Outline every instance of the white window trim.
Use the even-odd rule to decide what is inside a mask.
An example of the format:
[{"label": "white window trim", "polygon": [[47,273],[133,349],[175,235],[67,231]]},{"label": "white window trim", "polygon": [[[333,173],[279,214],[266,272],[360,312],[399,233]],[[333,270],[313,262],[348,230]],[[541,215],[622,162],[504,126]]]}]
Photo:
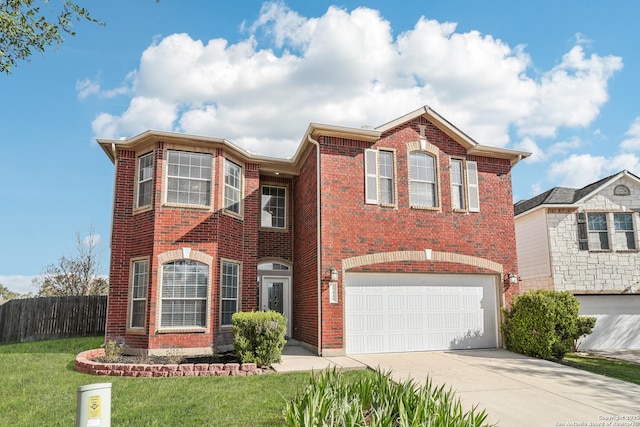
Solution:
[{"label": "white window trim", "polygon": [[[219,311],[220,314],[219,319],[219,324],[222,329],[231,328],[232,324],[230,323],[226,324],[222,322],[222,311],[223,301],[235,300],[236,308],[235,312],[239,312],[241,307],[240,303],[241,299],[242,275],[242,262],[234,260],[221,258],[220,261],[220,279],[219,294],[220,298]],[[222,290],[223,283],[224,267],[225,264],[232,264],[236,266],[238,270],[236,287],[237,286],[236,298],[224,298]]]},{"label": "white window trim", "polygon": [[[214,177],[214,166],[213,162],[214,156],[209,152],[193,151],[180,148],[169,148],[165,150],[164,165],[163,169],[164,179],[163,181],[164,185],[163,193],[164,205],[174,207],[178,207],[194,209],[205,209],[209,210],[212,209],[212,204],[214,188],[213,175]],[[211,163],[211,174],[208,180],[200,178],[188,178],[191,179],[201,181],[207,181],[210,183],[209,188],[209,199],[206,204],[194,204],[174,202],[168,200],[169,169],[169,152],[182,152],[190,154],[202,155],[209,156]],[[180,177],[171,177],[172,178],[182,178]]]},{"label": "white window trim", "polygon": [[[180,258],[166,259],[162,262],[159,263],[157,294],[158,306],[156,321],[156,326],[158,333],[171,333],[194,332],[201,332],[209,329],[210,319],[211,293],[211,265],[201,259],[196,259],[191,252],[192,256],[188,259]],[[164,265],[170,263],[184,260],[190,260],[198,262],[207,266],[208,275],[207,294],[205,298],[206,304],[205,308],[206,312],[205,317],[205,326],[162,326],[162,305],[163,301],[162,292],[164,268]]]},{"label": "white window trim", "polygon": [[[612,246],[611,232],[612,226],[611,222],[612,218],[609,218],[609,214],[606,212],[596,211],[587,212],[586,222],[587,227],[589,250],[593,252],[607,252],[612,251]],[[591,230],[590,223],[589,219],[590,215],[595,215],[600,214],[604,215],[606,224],[606,230]],[[607,238],[608,248],[592,248],[591,239],[588,237],[595,234],[601,235],[601,234],[605,233]]]},{"label": "white window trim", "polygon": [[[407,174],[409,184],[408,187],[410,206],[417,209],[440,210],[440,192],[438,164],[438,157],[436,154],[422,150],[408,151],[407,160],[408,169]],[[426,155],[432,158],[434,163],[434,181],[432,182],[415,179],[412,179],[411,174],[411,156],[414,154],[421,154]],[[414,195],[411,190],[411,184],[414,182],[432,184],[434,187],[434,196],[435,198],[433,206],[425,205],[416,204],[413,199]]]},{"label": "white window trim", "polygon": [[[267,183],[260,186],[260,228],[283,231],[288,229],[288,189],[286,185],[269,184]],[[270,225],[264,225],[262,221],[262,212],[264,208],[262,200],[264,196],[263,191],[264,188],[275,188],[284,190],[284,225],[281,227]]]},{"label": "white window trim", "polygon": [[[451,201],[451,206],[454,211],[463,212],[480,212],[479,183],[477,163],[476,161],[472,161],[462,158],[458,158],[452,157],[450,161]],[[462,181],[460,185],[453,183],[452,172],[454,162],[461,162],[461,167]],[[464,206],[460,208],[453,208],[453,195],[457,188],[462,187],[462,202]]]},{"label": "white window trim", "polygon": [[[622,252],[627,251],[636,251],[638,248],[638,238],[636,216],[631,212],[611,212],[612,219],[612,238],[613,242],[612,247],[613,250]],[[618,214],[623,214],[631,216],[631,230],[619,230],[616,228],[615,215]],[[623,234],[625,235],[625,241],[627,241],[626,236],[630,231],[633,235],[633,240],[634,248],[617,248],[616,243],[618,239],[613,236]]]},{"label": "white window trim", "polygon": [[[385,207],[398,207],[398,201],[397,166],[396,151],[394,148],[381,147],[377,149],[366,149],[364,154],[365,162],[365,204],[374,204]],[[385,203],[381,201],[380,186],[380,182],[383,178],[380,173],[380,162],[379,160],[380,152],[386,152],[391,154],[392,160],[392,184],[393,198],[392,203]]]},{"label": "white window trim", "polygon": [[[127,322],[127,330],[134,331],[144,331],[147,325],[146,318],[147,308],[147,304],[146,302],[148,298],[150,271],[150,257],[143,257],[141,258],[133,258],[130,263],[130,275],[129,296]],[[145,294],[144,298],[134,298],[134,290],[136,277],[135,270],[135,264],[146,262],[146,269],[145,273],[146,277],[145,290]],[[145,301],[143,313],[143,326],[132,326],[133,316],[133,310],[134,302]]]},{"label": "white window trim", "polygon": [[[228,158],[224,158],[224,164],[222,168],[222,200],[223,212],[232,216],[238,217],[242,218],[244,205],[243,201],[244,197],[243,191],[244,185],[244,168],[242,164],[233,160]],[[239,188],[236,188],[226,183],[226,169],[228,163],[239,168],[240,173],[239,176]],[[226,203],[227,199],[227,188],[238,191],[238,213],[228,208]]]},{"label": "white window trim", "polygon": [[[153,186],[155,160],[154,157],[154,153],[153,151],[142,155],[137,158],[136,171],[136,184],[134,198],[134,210],[138,211],[142,210],[146,210],[151,208],[153,204],[153,195],[154,191]],[[141,188],[142,184],[146,183],[151,181],[151,196],[150,200],[148,204],[140,205],[140,200]],[[147,158],[151,158],[151,174],[149,178],[142,180],[140,179],[141,165],[142,161]]]}]

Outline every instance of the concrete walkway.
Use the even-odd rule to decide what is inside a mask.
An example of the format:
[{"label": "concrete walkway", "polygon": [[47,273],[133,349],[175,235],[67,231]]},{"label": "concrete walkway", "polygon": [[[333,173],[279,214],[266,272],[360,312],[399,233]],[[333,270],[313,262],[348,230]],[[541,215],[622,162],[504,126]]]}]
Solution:
[{"label": "concrete walkway", "polygon": [[[383,370],[391,370],[395,379],[401,382],[411,377],[423,385],[428,376],[435,385],[445,384],[453,389],[466,407],[476,405],[487,410],[489,416],[488,421],[502,427],[538,426],[542,427],[575,426],[640,426],[640,386],[612,379],[552,362],[527,357],[502,350],[468,350],[462,351],[364,355],[355,357],[356,360],[372,368],[379,367]],[[632,418],[624,420],[625,416]]]},{"label": "concrete walkway", "polygon": [[348,369],[367,369],[366,365],[351,358],[346,356],[336,357],[327,357],[317,356],[298,343],[294,342],[289,342],[283,349],[281,363],[272,365],[272,368],[277,372],[321,371],[327,368]]},{"label": "concrete walkway", "polygon": [[640,427],[640,386],[612,379],[552,362],[531,358],[502,350],[476,350],[362,355],[339,357],[318,357],[299,345],[287,345],[283,352],[282,363],[273,366],[277,372],[318,371],[334,367],[341,369],[379,368],[385,371],[392,371],[396,381],[404,381],[410,378],[423,385],[429,376],[435,386],[445,384],[453,389],[467,409],[477,404],[479,409],[485,409],[489,415],[488,421],[502,427],[538,426],[543,427],[578,426],[629,426]]}]

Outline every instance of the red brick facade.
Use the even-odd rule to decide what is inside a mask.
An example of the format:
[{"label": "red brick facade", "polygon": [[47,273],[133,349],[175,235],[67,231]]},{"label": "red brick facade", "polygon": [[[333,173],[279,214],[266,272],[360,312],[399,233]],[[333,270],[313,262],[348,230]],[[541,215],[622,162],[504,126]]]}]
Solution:
[{"label": "red brick facade", "polygon": [[[383,128],[377,133],[364,130],[311,126],[295,159],[278,162],[252,156],[221,140],[148,132],[126,141],[99,141],[116,165],[108,320],[106,338],[124,341],[129,348],[156,350],[183,347],[201,350],[230,342],[229,328],[220,326],[222,260],[230,260],[241,264],[239,309],[245,311],[260,309],[260,279],[257,268],[261,261],[276,261],[291,265],[292,313],[292,336],[323,353],[344,349],[344,273],[351,271],[496,274],[483,264],[431,261],[388,261],[348,268],[343,265],[345,260],[369,254],[432,250],[469,256],[499,264],[504,272],[517,273],[510,170],[524,153],[506,150],[479,149],[449,124],[420,110],[403,121]],[[168,331],[159,329],[160,271],[163,263],[185,256],[210,262],[208,313],[207,327],[200,330]],[[166,154],[168,149],[212,154],[211,205],[199,208],[170,205],[164,202],[166,189]],[[438,207],[429,209],[411,207],[409,199],[409,152],[420,148],[420,140],[425,138],[431,151],[437,153]],[[368,148],[393,151],[395,163],[395,202],[391,207],[365,203],[365,152]],[[451,198],[451,158],[477,162],[480,212],[453,209]],[[132,260],[149,259],[145,328],[127,328],[131,308]],[[261,228],[261,192],[262,184],[286,188],[286,225],[284,229]],[[222,210],[224,189],[224,162],[227,157],[243,167],[242,209],[239,216]],[[135,209],[138,157],[154,152],[153,196],[151,207],[141,210]],[[338,270],[338,304],[329,304],[330,269]],[[504,280],[504,299],[508,302],[518,287]],[[320,157],[315,144],[319,143]]]}]

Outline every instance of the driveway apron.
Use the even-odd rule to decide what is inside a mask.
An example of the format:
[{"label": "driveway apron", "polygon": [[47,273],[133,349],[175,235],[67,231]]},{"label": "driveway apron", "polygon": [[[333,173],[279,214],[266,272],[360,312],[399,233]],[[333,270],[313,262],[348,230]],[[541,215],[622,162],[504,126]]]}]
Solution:
[{"label": "driveway apron", "polygon": [[631,426],[640,427],[640,386],[594,374],[552,362],[528,357],[502,350],[465,350],[460,351],[377,354],[350,356],[355,360],[372,368],[378,367],[385,371],[391,370],[395,379],[402,382],[410,378],[421,384],[429,377],[435,385],[446,384],[446,388],[451,387],[467,409],[477,404],[478,409],[486,409],[489,422],[501,427],[546,426],[560,427],[577,426]]}]

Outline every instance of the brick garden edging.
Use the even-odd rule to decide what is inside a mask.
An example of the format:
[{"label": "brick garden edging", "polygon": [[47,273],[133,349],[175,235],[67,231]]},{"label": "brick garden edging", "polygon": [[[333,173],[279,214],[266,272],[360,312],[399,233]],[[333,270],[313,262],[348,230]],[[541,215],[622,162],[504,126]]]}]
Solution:
[{"label": "brick garden edging", "polygon": [[154,365],[146,364],[104,363],[91,360],[94,358],[104,356],[104,349],[85,350],[76,356],[74,367],[76,371],[93,375],[114,376],[143,377],[171,377],[214,376],[244,376],[262,374],[266,372],[254,363],[219,363],[209,364],[205,363],[189,364],[158,364]]}]

